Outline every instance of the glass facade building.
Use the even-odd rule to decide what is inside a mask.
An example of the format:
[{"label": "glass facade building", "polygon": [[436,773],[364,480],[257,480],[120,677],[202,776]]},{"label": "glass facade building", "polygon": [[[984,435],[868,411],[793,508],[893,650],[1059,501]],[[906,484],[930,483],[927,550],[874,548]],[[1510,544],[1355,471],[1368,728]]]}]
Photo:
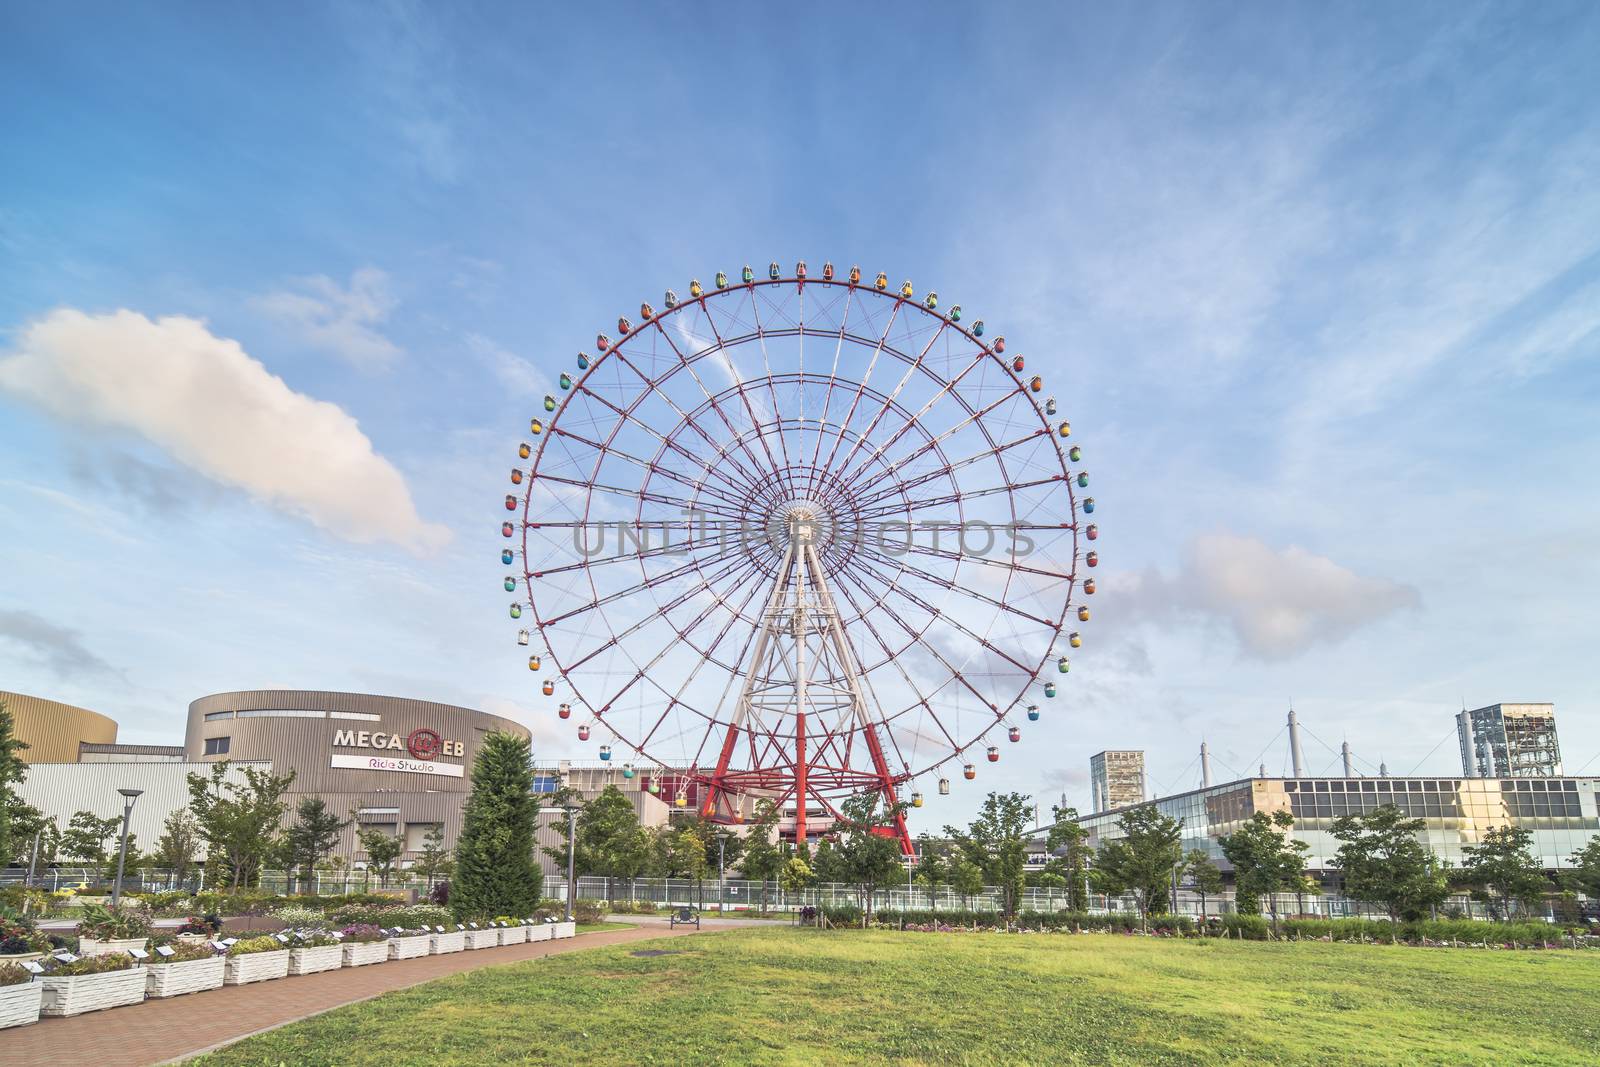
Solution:
[{"label": "glass facade building", "polygon": [[1096,812],[1142,803],[1146,798],[1143,750],[1108,750],[1092,755],[1090,762],[1090,774],[1094,802],[1093,807]]},{"label": "glass facade building", "polygon": [[[1464,847],[1480,843],[1487,830],[1512,824],[1532,832],[1531,851],[1548,871],[1572,867],[1572,855],[1600,833],[1600,777],[1520,778],[1429,777],[1397,778],[1252,778],[1213,786],[1150,801],[1160,812],[1182,822],[1183,849],[1202,849],[1226,871],[1230,869],[1221,849],[1221,839],[1237,830],[1255,812],[1289,811],[1296,821],[1291,833],[1309,845],[1307,868],[1316,874],[1337,877],[1333,864],[1340,842],[1331,833],[1335,819],[1389,804],[1426,823],[1419,837],[1439,859],[1459,867],[1465,859]],[[1118,820],[1125,807],[1083,816],[1078,820],[1089,832],[1091,848],[1121,836]],[[1045,830],[1039,830],[1036,841],[1041,848]]]},{"label": "glass facade building", "polygon": [[1502,703],[1458,713],[1457,729],[1462,759],[1463,775],[1471,777],[1558,777],[1563,773],[1553,705],[1548,703],[1518,704]]}]

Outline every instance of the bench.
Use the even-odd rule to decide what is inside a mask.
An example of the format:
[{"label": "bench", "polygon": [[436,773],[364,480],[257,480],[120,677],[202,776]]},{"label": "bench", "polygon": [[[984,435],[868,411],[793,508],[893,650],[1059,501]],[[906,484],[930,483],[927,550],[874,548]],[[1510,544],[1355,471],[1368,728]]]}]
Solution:
[{"label": "bench", "polygon": [[698,915],[693,909],[685,907],[674,910],[669,919],[669,927],[693,924],[698,930],[700,927],[700,919]]}]

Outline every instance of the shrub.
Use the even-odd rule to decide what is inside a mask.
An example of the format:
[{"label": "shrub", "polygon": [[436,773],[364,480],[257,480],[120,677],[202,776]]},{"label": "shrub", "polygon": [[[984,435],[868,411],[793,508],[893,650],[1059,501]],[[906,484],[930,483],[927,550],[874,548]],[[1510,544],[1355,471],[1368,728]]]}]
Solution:
[{"label": "shrub", "polygon": [[236,957],[244,955],[283,950],[287,947],[273,936],[260,936],[239,941],[228,948],[227,955]]},{"label": "shrub", "polygon": [[1221,927],[1224,935],[1238,939],[1255,940],[1269,940],[1271,929],[1267,919],[1258,915],[1229,914],[1222,917]]},{"label": "shrub", "polygon": [[221,920],[219,916],[209,915],[203,917],[190,915],[186,917],[176,930],[177,934],[187,934],[211,937],[221,930]]},{"label": "shrub", "polygon": [[162,946],[171,949],[172,955],[168,956],[154,955],[147,963],[154,965],[183,962],[216,957],[215,951],[207,945],[200,945],[179,941],[161,941]]},{"label": "shrub", "polygon": [[0,963],[0,987],[24,984],[31,980],[33,976],[30,972],[18,964],[6,962],[8,963]]},{"label": "shrub", "polygon": [[299,904],[291,904],[273,909],[272,915],[281,921],[288,927],[299,929],[326,929],[330,922],[321,909],[309,907]]},{"label": "shrub", "polygon": [[574,917],[577,922],[587,924],[599,923],[603,921],[604,915],[604,906],[598,902],[581,900],[574,903]]},{"label": "shrub", "polygon": [[451,885],[449,880],[444,880],[435,884],[428,893],[429,902],[438,906],[446,906],[449,902]]},{"label": "shrub", "polygon": [[831,925],[839,926],[860,925],[862,918],[862,911],[860,907],[851,904],[824,906],[821,911]]},{"label": "shrub", "polygon": [[0,954],[9,955],[46,951],[50,943],[47,936],[39,932],[32,919],[0,908]]},{"label": "shrub", "polygon": [[97,904],[85,904],[82,910],[78,928],[79,936],[93,939],[98,941],[145,938],[150,935],[152,928],[150,918],[141,911],[133,911],[126,908],[115,909]]},{"label": "shrub", "polygon": [[49,965],[48,975],[76,976],[108,973],[131,969],[136,963],[133,957],[123,954],[113,954],[84,956],[70,963],[56,961],[53,965]]},{"label": "shrub", "polygon": [[345,927],[341,932],[345,943],[368,943],[383,940],[387,937],[378,926],[369,924],[356,924]]},{"label": "shrub", "polygon": [[293,947],[300,948],[306,948],[326,946],[340,944],[340,940],[327,931],[318,929],[300,930],[295,931],[296,943]]}]

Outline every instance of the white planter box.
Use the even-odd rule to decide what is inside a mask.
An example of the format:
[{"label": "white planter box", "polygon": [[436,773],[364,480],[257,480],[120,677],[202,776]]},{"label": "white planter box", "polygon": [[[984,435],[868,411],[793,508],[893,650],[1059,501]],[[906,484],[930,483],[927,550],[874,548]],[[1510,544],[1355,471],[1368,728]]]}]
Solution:
[{"label": "white planter box", "polygon": [[465,944],[468,949],[480,949],[497,946],[499,942],[498,931],[491,929],[483,930],[468,930],[465,934]]},{"label": "white planter box", "polygon": [[430,954],[443,954],[461,951],[465,948],[465,933],[461,931],[431,935]]},{"label": "white planter box", "polygon": [[406,937],[391,938],[388,942],[389,960],[399,960],[423,957],[430,954],[431,936],[426,934]]},{"label": "white planter box", "polygon": [[119,939],[100,941],[85,937],[80,937],[78,955],[83,956],[125,953],[133,949],[144,950],[148,938]]},{"label": "white planter box", "polygon": [[289,949],[252,953],[226,958],[224,985],[232,986],[285,977],[288,973],[289,961]]},{"label": "white planter box", "polygon": [[342,948],[343,952],[343,966],[353,967],[385,962],[389,957],[389,947],[387,939],[373,942],[343,944]]},{"label": "white planter box", "polygon": [[40,1019],[43,984],[37,980],[24,983],[0,987],[0,1029],[33,1023]]},{"label": "white planter box", "polygon": [[521,944],[527,941],[527,927],[521,926],[503,928],[499,929],[500,945],[508,945]]},{"label": "white planter box", "polygon": [[219,956],[211,959],[201,959],[167,963],[150,963],[145,968],[147,974],[146,995],[152,998],[164,998],[222,987],[224,977],[225,959]]},{"label": "white planter box", "polygon": [[290,950],[289,975],[302,975],[338,969],[342,966],[342,950],[345,946],[333,944],[329,945],[294,948]]},{"label": "white planter box", "polygon": [[136,966],[127,970],[88,975],[66,976],[43,976],[39,981],[43,988],[41,1015],[49,1017],[70,1016],[140,1002],[145,998],[146,979],[144,967]]},{"label": "white planter box", "polygon": [[540,924],[528,927],[527,941],[533,942],[552,940],[553,928],[550,924],[544,924]]},{"label": "white planter box", "polygon": [[575,921],[563,921],[550,924],[552,931],[552,938],[559,939],[570,938],[575,936]]}]

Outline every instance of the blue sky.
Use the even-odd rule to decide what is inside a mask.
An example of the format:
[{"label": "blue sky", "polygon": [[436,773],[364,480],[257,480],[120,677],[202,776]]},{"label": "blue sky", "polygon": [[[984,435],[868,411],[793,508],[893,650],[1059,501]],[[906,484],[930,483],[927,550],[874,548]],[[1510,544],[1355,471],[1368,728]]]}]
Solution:
[{"label": "blue sky", "polygon": [[[0,686],[84,704],[119,718],[125,741],[175,740],[188,701],[212,691],[272,686],[358,689],[461,702],[521,717],[548,756],[588,754],[543,717],[506,628],[495,532],[508,455],[548,379],[618,313],[719,269],[824,258],[909,277],[1002,322],[1071,401],[1075,434],[1093,449],[1104,562],[1093,643],[1076,659],[1060,716],[981,784],[1085,801],[1087,756],[1103,747],[1143,747],[1163,792],[1194,785],[1199,739],[1209,739],[1219,774],[1285,766],[1280,728],[1289,700],[1328,746],[1348,737],[1365,769],[1457,771],[1450,714],[1464,702],[1554,700],[1568,769],[1600,770],[1600,684],[1592,668],[1600,578],[1600,214],[1600,14],[1589,4],[936,7],[883,18],[864,9],[625,7],[561,14],[504,6],[347,5],[246,10],[68,5],[9,15],[0,43]],[[964,818],[979,793],[958,791],[922,821]],[[215,361],[216,376],[180,375],[172,351]],[[1308,738],[1314,771],[1335,758]]]}]

